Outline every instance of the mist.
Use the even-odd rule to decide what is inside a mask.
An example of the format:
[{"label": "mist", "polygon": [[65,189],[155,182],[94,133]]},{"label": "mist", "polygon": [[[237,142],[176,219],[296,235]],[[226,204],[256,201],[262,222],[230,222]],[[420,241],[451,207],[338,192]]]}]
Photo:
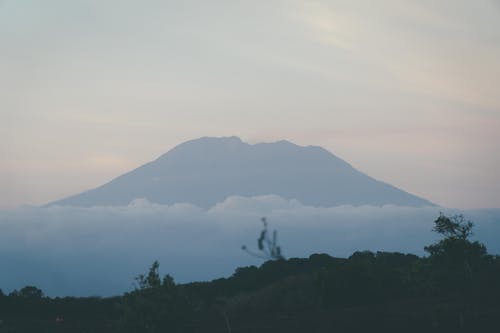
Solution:
[{"label": "mist", "polygon": [[270,229],[278,230],[278,241],[286,257],[306,257],[313,253],[327,253],[333,256],[346,257],[358,250],[395,251],[424,255],[423,247],[437,240],[439,236],[431,231],[435,219],[441,210],[446,214],[462,214],[476,223],[473,238],[482,241],[491,253],[500,254],[500,209],[461,211],[437,207],[361,206],[316,207],[304,205],[296,200],[287,200],[275,195],[252,197],[232,196],[208,209],[189,204],[159,205],[140,198],[125,206],[100,206],[84,208],[63,206],[29,207],[0,211],[0,264],[2,268],[0,287],[5,293],[29,285],[35,285],[51,296],[73,295],[78,296],[98,295],[103,296],[119,294],[134,288],[134,277],[145,272],[154,260],[159,260],[161,274],[171,274],[177,282],[201,281],[230,276],[237,266],[259,265],[262,261],[241,250],[242,244],[256,250],[256,241],[262,226],[259,218],[267,216]]}]

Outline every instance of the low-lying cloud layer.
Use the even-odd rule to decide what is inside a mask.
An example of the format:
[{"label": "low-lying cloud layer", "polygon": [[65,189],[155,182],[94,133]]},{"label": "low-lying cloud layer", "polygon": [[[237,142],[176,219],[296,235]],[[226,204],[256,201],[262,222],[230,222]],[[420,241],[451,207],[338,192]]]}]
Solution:
[{"label": "low-lying cloud layer", "polygon": [[[278,229],[279,242],[286,257],[303,257],[319,252],[345,257],[358,250],[409,252],[422,255],[424,246],[437,240],[438,236],[431,232],[434,220],[442,209],[447,215],[461,212],[434,207],[419,208],[392,206],[343,206],[328,208],[305,206],[295,200],[286,200],[278,196],[270,195],[250,198],[231,197],[207,210],[188,204],[160,205],[137,199],[127,206],[82,208],[54,206],[41,208],[28,207],[0,212],[0,264],[2,268],[0,287],[5,292],[30,284],[40,287],[49,295],[108,295],[121,293],[133,288],[134,276],[147,270],[152,261],[159,260],[161,274],[171,273],[178,282],[210,279],[230,275],[236,267],[262,262],[240,250],[243,244],[254,249],[261,228],[260,217],[267,216],[271,229]],[[491,253],[500,253],[500,210],[463,211],[466,217],[476,222],[474,237],[485,243]]]}]

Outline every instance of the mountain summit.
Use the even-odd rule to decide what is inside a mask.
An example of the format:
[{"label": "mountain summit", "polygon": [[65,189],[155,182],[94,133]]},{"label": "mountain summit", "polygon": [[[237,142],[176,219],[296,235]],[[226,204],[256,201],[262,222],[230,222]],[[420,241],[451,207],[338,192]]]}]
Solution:
[{"label": "mountain summit", "polygon": [[208,208],[232,195],[251,196],[275,194],[288,199],[296,199],[307,205],[330,207],[340,205],[382,205],[389,204],[409,206],[434,205],[428,201],[408,193],[388,184],[376,180],[358,171],[344,161],[323,148],[312,146],[302,147],[287,141],[280,141],[272,143],[246,144],[236,137],[215,138],[205,137],[182,143],[157,159],[123,175],[97,188],[57,201],[51,204],[78,206],[126,205],[136,198],[145,198],[152,202],[167,204],[185,202]]}]

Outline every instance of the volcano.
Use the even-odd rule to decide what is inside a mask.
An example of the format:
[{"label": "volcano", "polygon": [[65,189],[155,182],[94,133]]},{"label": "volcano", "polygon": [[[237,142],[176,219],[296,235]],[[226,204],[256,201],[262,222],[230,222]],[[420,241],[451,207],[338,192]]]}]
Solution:
[{"label": "volcano", "polygon": [[300,146],[288,141],[281,141],[270,143],[249,144],[236,137],[226,137],[222,138],[204,137],[180,144],[155,160],[122,175],[101,186],[52,203],[49,205],[88,206],[109,206],[126,205],[139,197],[158,204],[190,203],[205,208],[209,208],[230,196],[243,196],[247,197],[272,194],[288,199],[295,199],[306,205],[329,207],[343,205],[384,205],[419,206],[434,205],[428,201],[364,174],[330,152],[318,146]]}]

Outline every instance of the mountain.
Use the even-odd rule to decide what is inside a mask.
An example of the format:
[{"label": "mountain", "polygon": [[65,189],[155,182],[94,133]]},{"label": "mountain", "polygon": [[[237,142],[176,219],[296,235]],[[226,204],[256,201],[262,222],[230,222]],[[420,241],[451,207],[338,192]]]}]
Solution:
[{"label": "mountain", "polygon": [[236,137],[215,138],[206,137],[182,143],[157,159],[96,188],[52,203],[59,205],[84,206],[107,205],[126,205],[136,198],[145,198],[152,202],[167,204],[186,202],[208,208],[232,195],[249,196],[275,194],[288,199],[296,199],[307,205],[331,207],[339,205],[380,205],[389,204],[409,206],[418,206],[433,205],[431,202],[374,179],[358,171],[344,161],[323,148],[312,146],[302,147],[287,141],[280,141],[272,143],[246,144]]}]

